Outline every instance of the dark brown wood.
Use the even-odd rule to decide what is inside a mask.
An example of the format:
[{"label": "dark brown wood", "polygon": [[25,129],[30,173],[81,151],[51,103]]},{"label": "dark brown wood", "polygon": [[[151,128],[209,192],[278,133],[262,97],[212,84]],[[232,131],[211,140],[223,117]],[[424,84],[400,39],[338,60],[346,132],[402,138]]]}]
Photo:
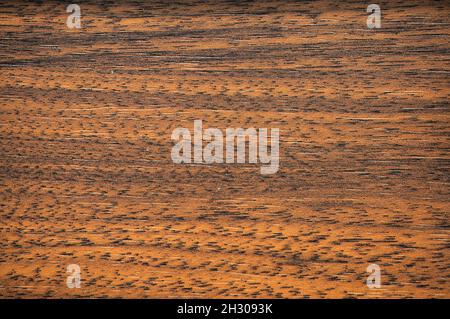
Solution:
[{"label": "dark brown wood", "polygon": [[[68,29],[66,4],[59,2],[34,3],[3,0],[0,6],[0,130],[0,232],[0,297],[263,297],[304,298],[357,297],[361,298],[450,297],[449,273],[449,26],[450,6],[448,1],[381,1],[382,28],[369,30],[366,25],[368,2],[325,1],[309,2],[179,2],[112,1],[104,4],[80,3],[82,29]],[[177,127],[192,128],[194,119],[203,119],[203,127],[276,127],[280,129],[280,170],[275,175],[260,175],[260,164],[173,165],[171,132]],[[382,287],[374,290],[366,287],[367,265],[374,263],[381,267]],[[66,285],[66,268],[70,263],[81,266],[81,289],[69,289]]]}]

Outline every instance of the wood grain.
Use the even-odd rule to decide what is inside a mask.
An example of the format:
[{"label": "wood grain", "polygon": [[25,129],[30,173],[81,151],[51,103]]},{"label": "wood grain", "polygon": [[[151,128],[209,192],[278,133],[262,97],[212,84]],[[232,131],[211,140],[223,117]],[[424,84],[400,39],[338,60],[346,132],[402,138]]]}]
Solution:
[{"label": "wood grain", "polygon": [[[0,164],[0,232],[0,296],[6,298],[112,297],[163,298],[171,297],[368,298],[449,298],[449,185],[450,3],[446,1],[378,1],[382,14],[382,28],[368,30],[365,1],[193,2],[110,1],[102,3],[80,3],[82,29],[68,29],[66,3],[5,1],[0,4]],[[177,127],[192,128],[194,119],[203,119],[203,127],[276,127],[280,129],[280,170],[275,175],[261,175],[257,164],[175,165],[170,158],[171,132]],[[74,263],[81,266],[81,289],[66,288],[66,266]],[[382,288],[368,289],[366,267],[373,262],[381,266]]]}]

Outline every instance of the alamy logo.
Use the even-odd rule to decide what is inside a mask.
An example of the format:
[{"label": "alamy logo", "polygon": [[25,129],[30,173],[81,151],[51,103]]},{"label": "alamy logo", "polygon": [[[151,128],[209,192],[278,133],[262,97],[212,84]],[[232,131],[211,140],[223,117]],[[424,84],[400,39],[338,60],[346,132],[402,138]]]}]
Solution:
[{"label": "alamy logo", "polygon": [[80,29],[81,27],[81,10],[79,5],[77,4],[71,4],[67,6],[66,11],[68,13],[72,13],[67,18],[66,23],[67,27],[71,29],[75,28]]},{"label": "alamy logo", "polygon": [[[178,142],[173,147],[171,153],[172,161],[177,164],[184,163],[204,163],[208,164],[217,163],[234,163],[236,158],[236,163],[246,163],[246,140],[248,140],[248,163],[261,163],[266,165],[261,166],[260,170],[261,174],[273,174],[277,172],[279,168],[279,128],[272,128],[270,134],[270,154],[268,144],[268,128],[256,128],[227,128],[225,132],[225,159],[224,156],[224,145],[223,134],[221,130],[217,128],[209,128],[203,131],[202,124],[202,120],[194,120],[193,145],[193,159],[192,156],[192,137],[189,128],[176,128],[172,133],[171,139]],[[203,147],[204,141],[209,142]]]},{"label": "alamy logo", "polygon": [[66,284],[69,289],[78,288],[80,288],[81,277],[80,275],[81,271],[79,265],[75,264],[71,264],[67,266],[67,273],[69,274],[66,279]]},{"label": "alamy logo", "polygon": [[381,28],[381,10],[379,5],[375,4],[370,4],[367,8],[367,13],[372,13],[368,16],[367,21],[367,27],[370,29],[377,28]]},{"label": "alamy logo", "polygon": [[371,264],[367,267],[366,271],[371,274],[367,277],[366,283],[369,289],[380,288],[381,286],[381,268],[376,264]]}]

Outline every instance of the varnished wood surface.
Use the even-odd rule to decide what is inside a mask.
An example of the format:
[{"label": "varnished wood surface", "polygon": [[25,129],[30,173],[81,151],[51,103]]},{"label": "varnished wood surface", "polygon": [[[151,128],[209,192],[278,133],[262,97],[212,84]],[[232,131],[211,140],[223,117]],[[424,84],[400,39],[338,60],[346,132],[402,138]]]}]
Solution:
[{"label": "varnished wood surface", "polygon": [[[315,298],[348,297],[369,298],[450,298],[449,272],[449,27],[450,5],[448,1],[378,1],[382,11],[382,29],[369,30],[366,25],[368,3],[337,1],[295,2],[290,1],[237,3],[180,1],[175,4],[115,1],[102,4],[80,3],[82,29],[67,29],[65,2],[24,3],[16,0],[0,3],[0,140],[1,186],[0,297],[64,297],[234,297]],[[176,127],[192,128],[194,119],[203,119],[203,127],[276,127],[280,129],[280,170],[274,175],[261,175],[257,164],[176,165],[170,160],[171,132]],[[81,289],[66,288],[66,268],[70,263],[81,266]],[[366,267],[373,262],[381,266],[382,288],[368,289]]]}]

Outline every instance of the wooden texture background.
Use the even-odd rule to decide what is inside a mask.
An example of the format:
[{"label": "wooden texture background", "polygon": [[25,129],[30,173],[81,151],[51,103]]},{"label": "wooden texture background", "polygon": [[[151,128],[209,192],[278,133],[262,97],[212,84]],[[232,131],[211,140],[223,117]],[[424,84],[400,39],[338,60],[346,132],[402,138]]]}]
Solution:
[{"label": "wooden texture background", "polygon": [[[66,25],[66,2],[1,2],[0,7],[0,214],[0,297],[193,297],[356,298],[450,297],[449,270],[449,79],[449,27],[450,5],[449,1],[377,1],[382,11],[382,29],[369,30],[366,25],[368,2],[324,1],[290,2],[164,2],[109,1],[101,4],[80,2],[82,29],[69,29]],[[171,162],[171,131],[178,126],[192,129],[194,119],[203,119],[203,127],[276,127],[280,129],[280,170],[276,175],[260,175],[260,164],[176,165]],[[368,290],[366,267],[373,262],[381,266],[382,288]],[[81,289],[66,288],[66,266],[73,263],[81,266]]]}]

